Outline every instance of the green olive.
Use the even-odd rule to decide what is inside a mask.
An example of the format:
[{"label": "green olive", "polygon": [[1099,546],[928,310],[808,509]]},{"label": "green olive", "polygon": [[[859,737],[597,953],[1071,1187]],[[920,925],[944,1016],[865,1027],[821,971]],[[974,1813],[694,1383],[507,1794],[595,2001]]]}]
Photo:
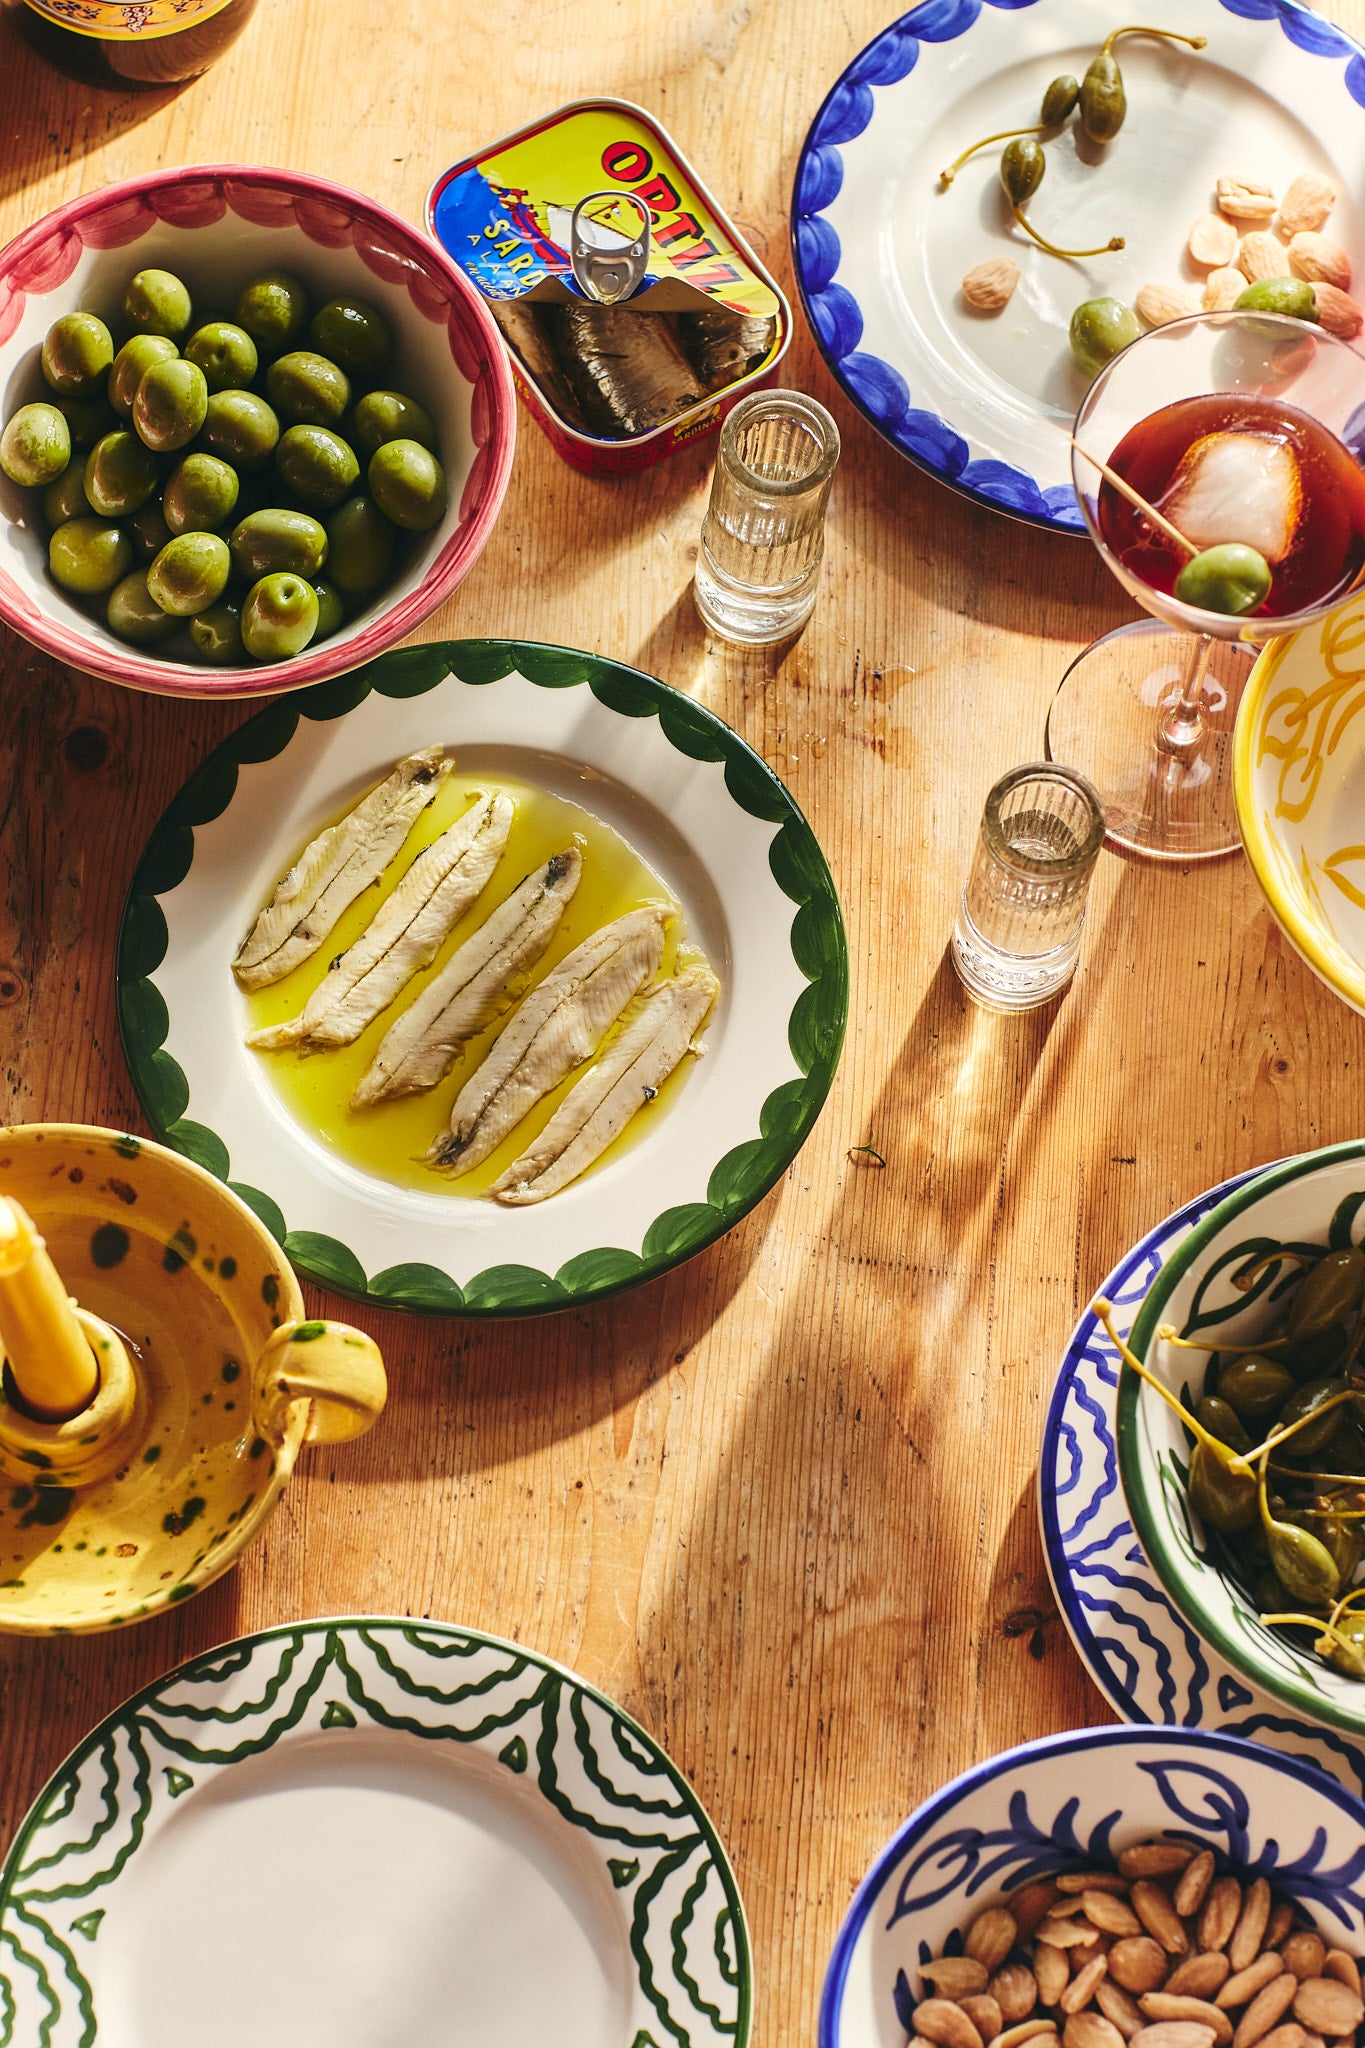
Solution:
[{"label": "green olive", "polygon": [[73,447],[88,449],[104,434],[118,425],[119,421],[103,394],[85,395],[62,395],[55,400],[56,407],[67,423]]},{"label": "green olive", "polygon": [[208,393],[203,371],[182,357],[153,365],[142,378],[133,401],[132,422],[140,438],[151,448],[168,452],[185,446],[198,434],[206,419]]},{"label": "green olive", "polygon": [[180,621],[163,610],[149,592],[146,570],[139,568],[131,571],[110,591],[106,611],[108,628],[119,638],[136,647],[152,647],[174,636],[180,629]]},{"label": "green olive", "polygon": [[305,577],[291,573],[278,573],[265,576],[251,588],[242,606],[241,635],[247,651],[254,659],[265,661],[288,659],[300,653],[313,637],[319,620],[319,602],[315,588]]},{"label": "green olive", "polygon": [[1188,1488],[1190,1504],[1203,1522],[1222,1533],[1235,1534],[1250,1528],[1257,1516],[1257,1488],[1254,1476],[1233,1474],[1202,1442],[1195,1445],[1190,1458]]},{"label": "green olive", "polygon": [[1108,50],[1102,50],[1095,56],[1087,70],[1079,90],[1081,124],[1091,141],[1102,144],[1111,141],[1122,127],[1126,114],[1126,95],[1119,63]]},{"label": "green olive", "polygon": [[249,385],[257,373],[258,351],[254,339],[238,325],[224,320],[215,320],[199,327],[186,344],[184,352],[187,359],[200,367],[210,393]]},{"label": "green olive", "polygon": [[1044,151],[1036,139],[1030,136],[1022,136],[1010,141],[1002,153],[999,170],[1002,185],[1012,207],[1021,207],[1035,193],[1043,178],[1046,166]]},{"label": "green olive", "polygon": [[1201,1400],[1196,1411],[1197,1419],[1214,1437],[1241,1456],[1251,1450],[1252,1442],[1240,1419],[1228,1403],[1216,1395],[1208,1395]]},{"label": "green olive", "polygon": [[0,467],[11,481],[29,487],[50,485],[62,476],[71,460],[71,438],[67,422],[55,406],[42,402],[33,402],[20,407],[6,425],[0,439]]},{"label": "green olive", "polygon": [[54,529],[68,520],[87,513],[90,506],[84,490],[84,469],[89,457],[76,453],[62,474],[46,487],[43,494],[43,515],[49,529]]},{"label": "green olive", "polygon": [[403,394],[389,390],[376,390],[368,393],[356,403],[353,418],[353,438],[366,456],[372,455],[384,442],[404,438],[416,441],[435,452],[439,445],[432,419],[421,406]]},{"label": "green olive", "polygon": [[286,429],[275,452],[276,469],[284,482],[306,506],[329,511],[349,494],[359,479],[359,463],[350,445],[330,429],[301,423]]},{"label": "green olive", "polygon": [[101,596],[107,594],[133,567],[133,545],[123,527],[88,514],[70,519],[54,531],[49,542],[49,564],[53,577],[62,588],[80,596]]},{"label": "green olive", "polygon": [[448,496],[445,474],[438,458],[416,441],[403,439],[383,443],[370,459],[367,475],[369,492],[382,513],[395,525],[407,531],[427,531],[439,522],[447,510]]},{"label": "green olive", "polygon": [[192,316],[192,303],[188,289],[178,277],[165,270],[150,268],[139,271],[131,280],[125,293],[124,312],[128,323],[136,332],[163,336],[178,341],[189,329]]},{"label": "green olive", "polygon": [[292,423],[334,426],[340,422],[351,402],[351,383],[341,367],[319,354],[303,350],[283,355],[267,371],[266,389],[269,400],[283,418]]},{"label": "green olive", "polygon": [[396,541],[395,530],[370,498],[358,494],[342,504],[327,521],[329,580],[348,596],[364,595],[379,585],[390,572]]},{"label": "green olive", "polygon": [[1252,547],[1239,543],[1223,543],[1201,551],[1185,562],[1175,581],[1174,595],[1183,603],[1224,616],[1240,616],[1254,610],[1265,601],[1271,587],[1271,572],[1265,557]]},{"label": "green olive", "polygon": [[273,409],[265,400],[250,392],[231,390],[213,394],[208,400],[203,435],[207,448],[241,472],[261,470],[268,463],[280,437],[280,423]]},{"label": "green olive", "polygon": [[84,486],[90,509],[105,518],[124,518],[136,511],[153,495],[160,481],[160,465],[156,456],[132,431],[120,428],[102,438],[90,453],[85,463]]},{"label": "green olive", "polygon": [[1080,83],[1072,74],[1061,74],[1052,81],[1044,94],[1041,107],[1041,120],[1047,126],[1059,125],[1069,117],[1080,97]]},{"label": "green olive", "polygon": [[318,622],[313,637],[314,642],[327,638],[336,632],[344,621],[345,613],[343,601],[339,592],[331,583],[324,580],[312,579],[313,587],[319,606]]},{"label": "green olive", "polygon": [[172,359],[178,354],[176,344],[165,336],[139,333],[124,343],[115,357],[107,381],[107,395],[112,408],[124,421],[131,417],[134,398],[142,378],[155,363]]},{"label": "green olive", "polygon": [[210,607],[225,590],[232,564],[227,544],[217,535],[195,531],[174,537],[159,553],[147,572],[148,586],[158,606],[178,617],[189,617]]},{"label": "green olive", "polygon": [[137,555],[145,563],[150,563],[173,536],[159,501],[149,500],[132,517],[127,523]]},{"label": "green olive", "polygon": [[338,297],[329,301],[314,317],[309,332],[314,348],[337,364],[351,376],[363,380],[371,380],[382,374],[392,356],[392,334],[384,318],[372,304],[356,298]]},{"label": "green olive", "polygon": [[1365,1252],[1355,1246],[1336,1251],[1328,1251],[1300,1282],[1285,1317],[1285,1333],[1291,1344],[1303,1342],[1321,1335],[1359,1308],[1365,1293]]},{"label": "green olive", "polygon": [[189,629],[196,653],[201,660],[211,666],[229,666],[244,665],[247,658],[241,635],[241,602],[226,597],[190,619]]},{"label": "green olive", "polygon": [[235,470],[215,456],[193,451],[183,459],[167,482],[162,501],[164,515],[171,533],[176,535],[194,530],[211,531],[220,527],[231,517],[238,502],[239,484]]},{"label": "green olive", "polygon": [[104,322],[91,313],[76,311],[60,317],[49,329],[42,345],[41,364],[44,377],[53,390],[62,395],[95,396],[104,384],[114,356],[112,336]]},{"label": "green olive", "polygon": [[329,547],[328,534],[318,521],[307,514],[273,506],[251,514],[239,522],[231,537],[231,554],[236,571],[253,583],[276,572],[305,577],[317,576],[328,559]]},{"label": "green olive", "polygon": [[1247,286],[1234,303],[1233,311],[1259,311],[1284,315],[1313,323],[1317,322],[1317,309],[1312,285],[1300,279],[1285,276],[1262,279]]},{"label": "green olive", "polygon": [[236,322],[255,340],[262,352],[274,356],[289,350],[304,336],[308,322],[309,303],[306,289],[299,279],[284,272],[266,272],[252,279],[243,287],[236,307]]},{"label": "green olive", "polygon": [[1234,1411],[1244,1423],[1264,1420],[1277,1413],[1295,1391],[1295,1382],[1285,1367],[1274,1360],[1253,1353],[1230,1356],[1220,1361],[1217,1378],[1217,1393]]},{"label": "green olive", "polygon": [[1111,297],[1101,297],[1084,302],[1075,309],[1071,318],[1069,336],[1071,350],[1081,369],[1092,378],[1118,353],[1138,338],[1141,329],[1136,315],[1130,308]]}]

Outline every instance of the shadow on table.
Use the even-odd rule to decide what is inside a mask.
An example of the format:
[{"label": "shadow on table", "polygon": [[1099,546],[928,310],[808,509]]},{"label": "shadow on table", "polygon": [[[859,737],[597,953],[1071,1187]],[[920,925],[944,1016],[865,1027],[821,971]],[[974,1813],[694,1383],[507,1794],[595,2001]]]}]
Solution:
[{"label": "shadow on table", "polygon": [[18,23],[14,7],[0,5],[0,121],[6,140],[0,167],[0,199],[12,196],[74,159],[82,158],[158,113],[184,89],[183,84],[125,92],[68,79],[32,47]]}]

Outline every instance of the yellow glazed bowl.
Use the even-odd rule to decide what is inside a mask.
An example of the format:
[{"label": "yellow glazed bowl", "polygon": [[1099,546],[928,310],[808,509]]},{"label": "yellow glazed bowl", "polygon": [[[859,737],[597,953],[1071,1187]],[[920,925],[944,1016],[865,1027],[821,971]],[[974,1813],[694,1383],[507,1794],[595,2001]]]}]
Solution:
[{"label": "yellow glazed bowl", "polygon": [[1268,905],[1287,938],[1313,971],[1346,1002],[1365,1015],[1365,716],[1365,592],[1358,592],[1326,618],[1274,644],[1258,658],[1243,695],[1234,742],[1234,788],[1243,843]]},{"label": "yellow glazed bowl", "polygon": [[[16,1197],[32,1217],[72,1297],[122,1335],[133,1372],[124,1385],[105,1381],[92,1408],[68,1423],[44,1424],[28,1418],[0,1391],[0,1632],[39,1634],[93,1631],[140,1620],[184,1599],[226,1571],[270,1516],[305,1440],[337,1441],[361,1433],[382,1411],[386,1391],[383,1364],[372,1339],[346,1325],[305,1320],[302,1293],[282,1250],[249,1208],[221,1182],[188,1160],[147,1140],[92,1127],[46,1124],[0,1128],[0,1194]],[[117,1464],[99,1456],[112,1442]],[[85,1470],[106,1474],[80,1484]]]}]

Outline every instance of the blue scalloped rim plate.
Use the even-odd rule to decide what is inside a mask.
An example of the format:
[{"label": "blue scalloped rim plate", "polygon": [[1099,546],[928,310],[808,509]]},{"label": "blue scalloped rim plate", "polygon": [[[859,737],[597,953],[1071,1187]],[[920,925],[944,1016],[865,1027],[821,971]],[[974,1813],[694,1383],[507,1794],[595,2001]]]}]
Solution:
[{"label": "blue scalloped rim plate", "polygon": [[[1100,244],[1120,228],[1129,243],[1123,254],[1071,264],[1043,254],[1013,226],[997,182],[998,149],[982,151],[942,193],[936,173],[976,136],[1033,121],[1047,80],[1064,69],[1080,75],[1106,31],[1124,18],[1084,0],[927,0],[885,28],[842,73],[814,120],[797,163],[792,214],[795,271],[804,307],[826,360],[850,399],[880,433],[918,465],[979,504],[1056,531],[1081,532],[1065,436],[1086,386],[1066,347],[1070,312],[1085,298],[1111,294],[1130,303],[1144,282],[1182,285],[1197,295],[1203,276],[1182,253],[1191,222],[1212,204],[1216,176],[1249,168],[1282,189],[1299,170],[1321,169],[1341,194],[1327,229],[1365,267],[1365,231],[1353,197],[1365,188],[1365,50],[1299,0],[1151,0],[1142,21],[1209,37],[1202,56],[1135,39],[1118,46],[1128,88],[1129,117],[1099,166],[1078,159],[1071,130],[1047,144],[1049,169],[1029,212],[1045,233]],[[1007,253],[1022,267],[1021,285],[1001,314],[975,315],[959,296],[962,275],[983,258]]]},{"label": "blue scalloped rim plate", "polygon": [[[248,720],[194,774],[155,828],[131,886],[117,949],[117,1002],[123,1050],[154,1134],[229,1183],[267,1224],[297,1268],[330,1289],[378,1304],[449,1316],[520,1315],[582,1305],[661,1274],[715,1242],[768,1192],[805,1143],[828,1092],[842,1044],[848,996],[847,948],[837,894],[814,834],[780,781],[738,735],[705,708],[648,675],[590,654],[525,642],[471,639],[403,649],[336,681],[282,700]],[[303,845],[406,753],[434,742],[450,746],[471,783],[504,772],[533,779],[617,826],[673,890],[722,980],[722,994],[679,1098],[630,1148],[618,1148],[572,1187],[533,1208],[510,1208],[445,1189],[396,1185],[331,1148],[286,1105],[260,1055],[245,1048],[246,1009],[228,966],[241,936]],[[494,879],[489,907],[511,887]]]}]

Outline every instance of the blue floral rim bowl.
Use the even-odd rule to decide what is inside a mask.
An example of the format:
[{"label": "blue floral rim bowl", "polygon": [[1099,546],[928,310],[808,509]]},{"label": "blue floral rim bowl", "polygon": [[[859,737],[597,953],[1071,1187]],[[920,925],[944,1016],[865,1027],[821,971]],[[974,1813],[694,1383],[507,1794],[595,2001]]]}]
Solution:
[{"label": "blue floral rim bowl", "polygon": [[904,2048],[917,2001],[930,1993],[918,1978],[920,1967],[944,1953],[961,1953],[966,1930],[977,1915],[1037,1878],[1112,1864],[1120,1850],[1137,1841],[1161,1836],[1212,1847],[1221,1873],[1266,1877],[1276,1895],[1295,1904],[1325,1938],[1357,1955],[1365,1948],[1365,1806],[1313,1765],[1232,1736],[1190,1728],[1115,1726],[1081,1730],[1020,1745],[964,1773],[932,1796],[910,1817],[875,1861],[853,1901],[836,1942],[826,1977],[819,2020],[818,2048]]}]

